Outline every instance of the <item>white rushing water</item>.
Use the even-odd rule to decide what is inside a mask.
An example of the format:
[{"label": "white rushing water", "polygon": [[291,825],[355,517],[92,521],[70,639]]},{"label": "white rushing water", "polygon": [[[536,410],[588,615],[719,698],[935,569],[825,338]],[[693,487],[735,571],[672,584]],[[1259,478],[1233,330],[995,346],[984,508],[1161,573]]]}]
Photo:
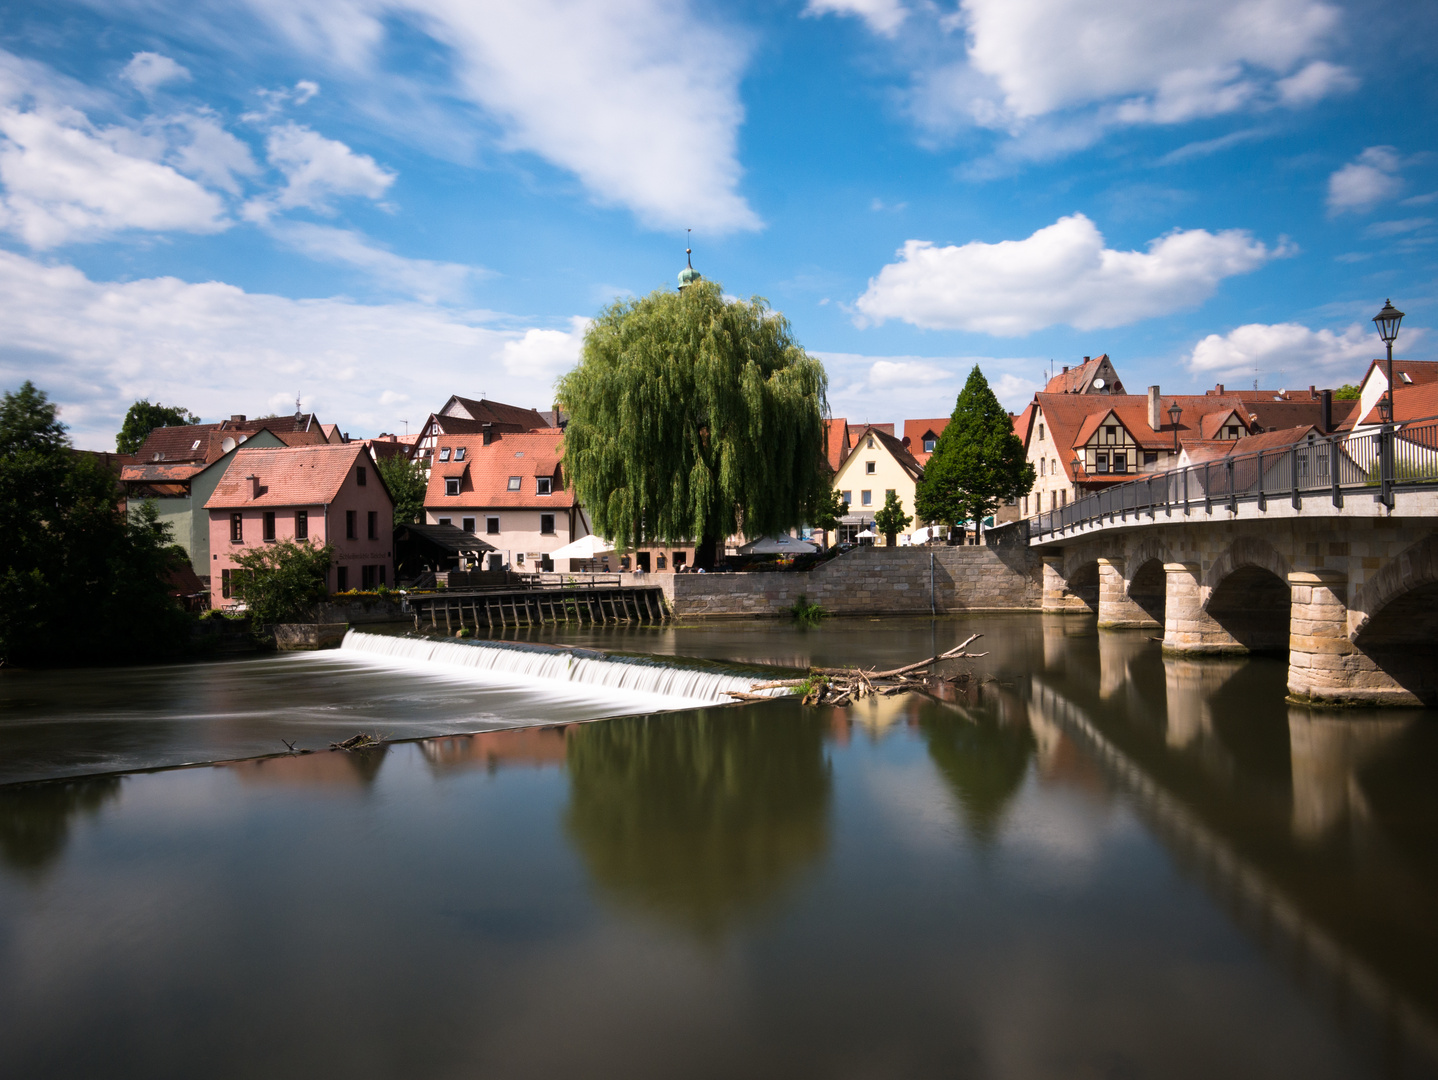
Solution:
[{"label": "white rushing water", "polygon": [[589,686],[596,690],[646,695],[664,700],[666,707],[678,708],[734,702],[726,691],[748,691],[758,677],[685,667],[659,660],[613,657],[582,650],[481,641],[465,643],[379,635],[348,630],[343,641],[340,653],[406,664],[436,665],[469,671],[481,680],[508,685],[564,684],[573,691]]}]

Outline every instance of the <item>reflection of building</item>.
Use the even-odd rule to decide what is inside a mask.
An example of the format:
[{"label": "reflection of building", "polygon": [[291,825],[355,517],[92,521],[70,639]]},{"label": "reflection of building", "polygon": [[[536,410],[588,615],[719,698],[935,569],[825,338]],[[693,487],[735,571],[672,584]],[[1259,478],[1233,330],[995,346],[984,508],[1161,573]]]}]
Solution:
[{"label": "reflection of building", "polygon": [[473,734],[426,739],[419,744],[422,753],[434,773],[483,769],[490,771],[509,766],[554,767],[565,763],[567,726],[524,727]]}]

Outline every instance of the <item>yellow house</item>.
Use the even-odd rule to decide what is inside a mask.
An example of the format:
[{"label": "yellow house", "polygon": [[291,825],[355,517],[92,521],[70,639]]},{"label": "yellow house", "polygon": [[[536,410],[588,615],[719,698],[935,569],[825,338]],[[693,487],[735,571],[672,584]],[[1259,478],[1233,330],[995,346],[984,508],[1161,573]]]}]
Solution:
[{"label": "yellow house", "polygon": [[[923,474],[923,468],[896,437],[871,425],[861,430],[834,476],[832,484],[849,508],[837,532],[837,541],[854,543],[858,533],[872,528],[874,516],[883,505],[889,490],[896,493],[907,515],[915,519],[899,535],[900,543],[924,523],[917,520],[914,508],[916,484]],[[882,545],[886,540],[880,535],[873,543]]]}]

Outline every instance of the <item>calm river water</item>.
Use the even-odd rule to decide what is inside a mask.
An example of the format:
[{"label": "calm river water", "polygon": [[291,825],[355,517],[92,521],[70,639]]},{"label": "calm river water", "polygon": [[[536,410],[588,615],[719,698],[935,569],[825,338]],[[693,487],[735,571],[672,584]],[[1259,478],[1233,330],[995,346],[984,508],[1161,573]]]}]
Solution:
[{"label": "calm river water", "polygon": [[[1098,632],[1090,620],[1032,615],[948,620],[835,620],[811,631],[769,623],[537,634],[544,641],[780,667],[921,660],[981,630],[975,678],[943,700],[915,696],[869,699],[851,710],[805,709],[790,701],[667,712],[652,695],[484,684],[465,672],[328,652],[170,668],[0,675],[0,1075],[8,1077],[1195,1077],[1433,1077],[1438,1059],[1438,716],[1430,712],[1321,713],[1285,706],[1280,661],[1168,661],[1146,634]],[[312,748],[363,729],[423,739],[362,753],[324,752],[146,772],[116,772],[273,753],[282,738]]]}]

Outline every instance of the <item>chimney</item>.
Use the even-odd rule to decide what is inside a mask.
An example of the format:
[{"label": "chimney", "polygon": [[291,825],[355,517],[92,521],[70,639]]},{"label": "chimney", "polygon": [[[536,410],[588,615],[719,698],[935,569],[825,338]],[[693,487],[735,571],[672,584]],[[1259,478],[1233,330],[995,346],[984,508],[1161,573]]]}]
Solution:
[{"label": "chimney", "polygon": [[1086,354],[1083,358],[1084,363],[1087,364],[1092,358]]},{"label": "chimney", "polygon": [[492,444],[493,439],[492,422],[484,422],[482,425],[483,445],[487,446]]},{"label": "chimney", "polygon": [[1320,431],[1324,434],[1328,434],[1333,430],[1332,415],[1332,389],[1325,389],[1321,391],[1320,402]]},{"label": "chimney", "polygon": [[260,497],[261,489],[260,478],[255,474],[251,474],[245,478],[251,482],[252,491],[251,496],[252,500],[256,500]]},{"label": "chimney", "polygon": [[1218,383],[1216,386],[1216,395],[1223,395],[1225,392],[1224,384]]},{"label": "chimney", "polygon": [[1064,365],[1061,371],[1065,374],[1069,372],[1070,368],[1068,365]]},{"label": "chimney", "polygon": [[1318,395],[1316,389],[1314,385],[1310,385],[1309,390],[1310,400],[1318,400]]},{"label": "chimney", "polygon": [[233,423],[243,423],[247,420],[245,414],[235,414],[230,417],[230,421]]},{"label": "chimney", "polygon": [[1148,424],[1155,433],[1162,430],[1163,423],[1160,398],[1160,386],[1154,385],[1148,387],[1147,396],[1147,406]]}]

